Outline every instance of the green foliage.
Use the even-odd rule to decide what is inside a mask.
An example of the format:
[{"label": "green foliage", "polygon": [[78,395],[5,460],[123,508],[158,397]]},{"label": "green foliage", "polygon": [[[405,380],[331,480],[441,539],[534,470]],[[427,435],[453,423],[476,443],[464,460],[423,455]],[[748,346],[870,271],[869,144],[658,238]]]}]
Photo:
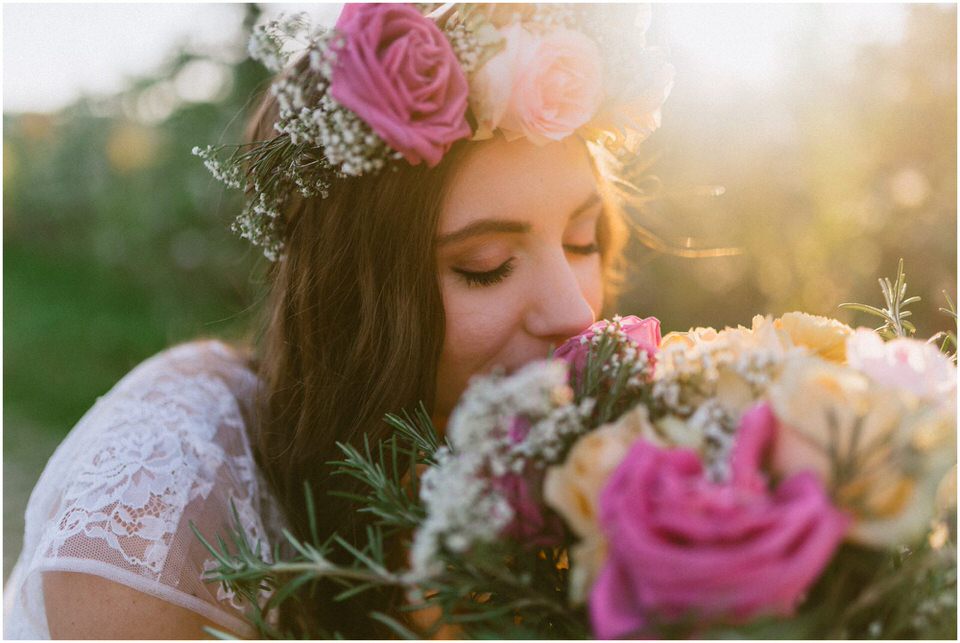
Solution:
[{"label": "green foliage", "polygon": [[[600,333],[596,345],[592,346],[587,354],[582,374],[571,373],[571,383],[576,404],[588,398],[595,400],[594,411],[588,424],[592,427],[599,426],[619,416],[628,407],[638,403],[649,404],[652,398],[647,387],[631,385],[631,379],[638,375],[634,370],[635,361],[624,358],[623,345],[616,337],[605,333]],[[639,377],[648,378],[650,373],[645,371]]]},{"label": "green foliage", "polygon": [[378,523],[386,527],[414,528],[423,520],[424,512],[417,500],[417,482],[416,467],[419,461],[416,441],[407,441],[408,435],[399,435],[377,446],[377,457],[373,458],[368,438],[364,436],[364,452],[346,444],[337,443],[345,457],[340,461],[326,463],[335,466],[334,473],[353,477],[369,488],[368,496],[341,492],[332,492],[336,495],[357,501],[362,507],[360,511],[375,515]]},{"label": "green foliage", "polygon": [[[221,583],[242,597],[252,608],[249,619],[261,638],[280,639],[294,638],[291,632],[279,630],[271,624],[271,615],[279,605],[296,597],[297,590],[323,579],[333,580],[347,588],[333,600],[348,600],[359,593],[377,587],[407,585],[402,577],[387,570],[382,530],[368,527],[366,547],[359,549],[335,535],[323,542],[318,542],[313,528],[313,542],[302,542],[287,530],[283,532],[292,553],[284,558],[280,555],[284,551],[278,544],[273,553],[273,563],[266,562],[260,548],[251,544],[237,512],[233,506],[233,525],[226,538],[217,534],[216,544],[211,543],[194,524],[190,525],[195,535],[214,558],[217,566],[208,573],[208,578]],[[340,566],[330,561],[336,548],[342,548],[353,557],[354,565]],[[305,495],[308,515],[315,516],[312,494],[307,486]],[[311,633],[320,638],[333,638],[330,632],[321,631]],[[261,591],[269,593],[269,599],[261,603]]]},{"label": "green foliage", "polygon": [[[917,328],[905,318],[912,315],[911,311],[904,310],[907,305],[921,301],[919,296],[906,297],[907,286],[903,269],[903,259],[901,258],[898,265],[898,274],[895,282],[891,283],[887,277],[879,280],[886,307],[882,309],[870,305],[858,303],[848,303],[840,304],[841,308],[863,312],[879,318],[884,322],[876,331],[886,339],[913,335]],[[946,291],[941,291],[947,302],[948,308],[939,307],[939,311],[953,318],[955,327],[955,331],[940,331],[929,338],[928,343],[940,343],[940,350],[951,357],[952,362],[956,363],[958,348],[956,328],[958,323],[958,316],[954,302]]]},{"label": "green foliage", "polygon": [[432,465],[437,463],[433,456],[442,444],[442,438],[434,426],[425,405],[421,402],[413,417],[405,410],[401,417],[394,414],[386,414],[385,421],[395,429],[400,437],[406,439],[417,452],[418,464]]},{"label": "green foliage", "polygon": [[957,362],[958,346],[957,334],[958,320],[958,314],[954,303],[947,292],[943,291],[943,295],[947,302],[948,308],[939,307],[939,311],[953,317],[955,327],[953,331],[941,331],[931,338],[930,342],[941,341],[940,351],[950,355],[951,345],[952,351],[951,359],[955,364]]},{"label": "green foliage", "polygon": [[853,303],[846,303],[840,304],[841,308],[860,311],[879,317],[884,321],[883,325],[875,330],[886,339],[891,339],[895,337],[906,337],[912,335],[916,332],[916,328],[907,318],[913,314],[905,309],[907,305],[921,301],[919,296],[906,297],[907,286],[905,273],[903,271],[903,259],[901,258],[898,264],[897,278],[893,284],[888,278],[880,278],[879,282],[886,307],[882,309],[865,304]]}]

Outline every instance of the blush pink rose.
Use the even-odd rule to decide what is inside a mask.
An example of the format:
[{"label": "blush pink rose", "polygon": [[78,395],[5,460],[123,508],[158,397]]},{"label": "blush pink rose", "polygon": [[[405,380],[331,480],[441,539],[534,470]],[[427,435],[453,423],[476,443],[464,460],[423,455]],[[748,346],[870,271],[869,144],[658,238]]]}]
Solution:
[{"label": "blush pink rose", "polygon": [[907,390],[921,398],[934,400],[943,399],[954,394],[956,387],[957,369],[947,356],[940,352],[936,346],[920,340],[909,338],[897,338],[886,342],[874,331],[860,327],[850,336],[846,338],[846,355],[848,364],[882,385]]},{"label": "blush pink rose", "polygon": [[810,473],[796,474],[771,491],[758,466],[773,437],[776,425],[769,407],[764,403],[744,415],[731,461],[732,475],[728,483],[718,484],[706,480],[700,459],[693,450],[658,448],[643,440],[638,441],[611,477],[600,498],[600,522],[608,543],[608,558],[589,596],[591,620],[598,639],[648,633],[652,621],[686,617],[740,621],[762,614],[790,614],[806,590],[818,578],[841,541],[850,520],[830,504],[826,491]]},{"label": "blush pink rose", "polygon": [[394,150],[401,153],[408,162],[415,165],[422,161],[431,167],[436,166],[455,141],[470,136],[471,131],[465,117],[469,90],[466,78],[449,43],[437,26],[411,6],[400,4],[346,4],[335,27],[345,40],[337,49],[330,85],[332,97],[363,120]]},{"label": "blush pink rose", "polygon": [[503,50],[486,62],[473,76],[471,105],[478,122],[478,138],[489,137],[498,126],[510,140],[524,136],[533,143],[540,145],[565,138],[590,121],[600,106],[603,95],[602,77],[603,69],[599,47],[586,34],[560,27],[543,34],[532,34],[518,22],[501,30],[505,43]]},{"label": "blush pink rose", "polygon": [[[578,378],[584,371],[589,350],[589,341],[595,336],[603,332],[611,322],[604,320],[599,320],[581,333],[567,340],[554,352],[553,357],[567,361]],[[627,337],[635,343],[639,349],[646,352],[652,365],[661,340],[660,321],[653,317],[642,319],[633,315],[622,317],[620,324]]]}]

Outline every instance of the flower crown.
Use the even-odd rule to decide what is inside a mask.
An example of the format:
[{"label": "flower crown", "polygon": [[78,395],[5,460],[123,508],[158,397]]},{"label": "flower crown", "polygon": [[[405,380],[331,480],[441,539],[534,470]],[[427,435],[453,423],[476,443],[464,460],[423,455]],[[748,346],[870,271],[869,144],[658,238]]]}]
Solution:
[{"label": "flower crown", "polygon": [[305,54],[270,86],[279,109],[273,138],[244,145],[210,146],[193,150],[217,179],[248,194],[248,203],[233,224],[233,230],[260,247],[271,261],[282,255],[283,206],[294,190],[305,198],[326,197],[337,179],[373,174],[401,162],[435,167],[454,143],[462,139],[483,140],[499,132],[508,140],[524,137],[540,145],[576,134],[625,159],[660,123],[660,108],[672,87],[673,69],[660,50],[645,46],[643,35],[649,22],[649,7],[616,5],[448,4],[346,4],[333,29],[313,28],[302,13],[257,27],[250,40],[249,54],[275,73],[285,69],[290,41],[305,45]]}]

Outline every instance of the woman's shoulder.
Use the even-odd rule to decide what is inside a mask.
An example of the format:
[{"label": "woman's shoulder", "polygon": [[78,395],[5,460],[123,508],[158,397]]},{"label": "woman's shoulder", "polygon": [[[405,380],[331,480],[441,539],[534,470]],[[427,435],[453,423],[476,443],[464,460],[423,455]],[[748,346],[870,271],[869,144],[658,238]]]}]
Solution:
[{"label": "woman's shoulder", "polygon": [[252,368],[251,352],[247,347],[229,344],[217,339],[199,339],[176,345],[156,354],[140,363],[118,382],[111,392],[127,392],[167,382],[179,381],[190,384],[203,380],[217,380],[236,393],[250,393],[256,384],[256,376]]},{"label": "woman's shoulder", "polygon": [[[145,511],[165,523],[164,530],[174,529],[186,505],[204,501],[216,487],[240,487],[216,489],[218,495],[250,497],[255,491],[254,461],[247,435],[258,382],[242,351],[218,340],[200,340],[173,346],[139,364],[98,400],[70,432],[48,464],[37,487],[48,486],[62,512],[81,505],[93,514],[115,502],[135,510],[132,515]],[[116,512],[107,512],[112,532],[118,532],[122,520]],[[148,528],[149,518],[136,520],[127,529]],[[158,562],[137,559],[156,570]],[[105,533],[106,541],[116,540]]]},{"label": "woman's shoulder", "polygon": [[133,438],[143,443],[176,440],[187,442],[236,442],[245,436],[245,429],[252,421],[259,381],[243,351],[218,340],[196,340],[171,347],[139,363],[96,401],[72,429],[51,460],[66,451],[74,461],[83,452],[95,452],[124,439]]}]

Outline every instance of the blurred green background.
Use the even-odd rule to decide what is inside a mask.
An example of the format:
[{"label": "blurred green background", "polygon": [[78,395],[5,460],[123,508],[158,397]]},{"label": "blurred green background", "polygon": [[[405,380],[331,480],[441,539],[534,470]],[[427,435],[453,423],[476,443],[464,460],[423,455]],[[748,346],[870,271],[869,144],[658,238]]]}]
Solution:
[{"label": "blurred green background", "polygon": [[[837,317],[856,326],[874,321],[836,308],[843,301],[880,302],[876,277],[894,276],[898,257],[904,257],[910,292],[924,298],[913,310],[922,337],[951,326],[940,311],[945,289],[955,301],[957,265],[956,5],[904,6],[905,18],[896,38],[856,45],[849,56],[839,60],[832,43],[855,36],[829,24],[830,5],[802,5],[796,28],[778,47],[786,64],[767,83],[704,73],[702,52],[673,40],[669,21],[691,21],[691,11],[722,14],[724,7],[656,5],[648,40],[670,45],[678,80],[664,110],[663,127],[647,142],[655,174],[664,187],[661,197],[635,216],[638,223],[675,243],[740,247],[740,256],[692,259],[653,252],[636,243],[629,250],[631,268],[619,311],[660,317],[665,331],[749,323],[753,314],[800,310]],[[244,110],[251,95],[267,81],[266,72],[255,63],[182,48],[172,53],[167,63],[112,97],[85,98],[53,113],[3,114],[4,420],[4,578],[21,548],[23,510],[30,491],[51,452],[88,407],[135,364],[171,344],[198,336],[247,337],[255,320],[263,290],[259,254],[227,231],[239,201],[213,181],[189,150],[195,145],[240,139]],[[220,78],[216,97],[197,102],[188,89],[198,75]],[[246,29],[258,16],[256,5],[246,5]],[[708,186],[724,186],[723,196],[706,196]],[[247,35],[238,31],[235,44],[242,51]]]}]

